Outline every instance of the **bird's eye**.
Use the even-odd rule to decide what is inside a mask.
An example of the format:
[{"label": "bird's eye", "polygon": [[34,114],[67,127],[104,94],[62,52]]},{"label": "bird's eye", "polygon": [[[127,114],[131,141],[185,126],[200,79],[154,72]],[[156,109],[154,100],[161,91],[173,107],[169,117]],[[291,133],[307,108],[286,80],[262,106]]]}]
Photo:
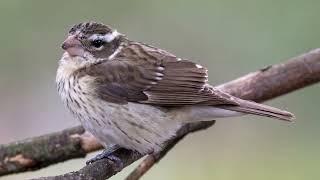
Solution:
[{"label": "bird's eye", "polygon": [[96,40],[91,41],[91,45],[95,47],[95,48],[99,48],[103,46],[105,43],[104,41],[100,39],[96,39]]}]

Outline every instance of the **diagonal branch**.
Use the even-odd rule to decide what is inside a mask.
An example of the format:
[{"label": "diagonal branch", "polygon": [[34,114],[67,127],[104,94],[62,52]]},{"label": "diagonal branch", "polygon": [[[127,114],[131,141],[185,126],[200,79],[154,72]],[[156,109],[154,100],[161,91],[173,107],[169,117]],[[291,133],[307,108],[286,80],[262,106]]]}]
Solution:
[{"label": "diagonal branch", "polygon": [[[93,137],[86,134],[82,127],[76,127],[59,132],[18,142],[7,145],[0,146],[0,175],[3,175],[37,169],[59,162],[69,159],[86,156],[85,154],[102,148]],[[292,91],[315,83],[320,81],[320,48],[294,58],[283,64],[275,65],[263,69],[217,87],[240,98],[251,100],[258,101],[268,100]],[[110,177],[120,171],[110,160],[100,160],[83,168],[78,171],[55,177],[46,177],[40,179],[105,179]],[[179,131],[176,139],[171,140],[161,154],[152,159],[148,158],[145,164],[139,169],[140,165],[128,179],[136,179],[140,177],[155,163],[159,160],[178,142],[188,133],[208,128],[215,122],[201,122],[183,126]],[[116,151],[117,155],[122,159],[126,166],[141,158],[141,155],[130,151]]]}]

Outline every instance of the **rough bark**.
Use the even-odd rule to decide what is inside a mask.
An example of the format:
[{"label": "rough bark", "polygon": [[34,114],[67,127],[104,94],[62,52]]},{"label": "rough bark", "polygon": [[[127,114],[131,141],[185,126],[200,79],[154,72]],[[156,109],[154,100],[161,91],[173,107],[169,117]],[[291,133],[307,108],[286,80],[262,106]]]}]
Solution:
[{"label": "rough bark", "polygon": [[43,167],[70,159],[76,158],[85,157],[87,153],[103,148],[101,146],[91,134],[85,132],[81,125],[76,127],[70,128],[63,131],[32,138],[12,143],[5,145],[0,145],[0,176],[13,173],[21,172],[43,168]]}]

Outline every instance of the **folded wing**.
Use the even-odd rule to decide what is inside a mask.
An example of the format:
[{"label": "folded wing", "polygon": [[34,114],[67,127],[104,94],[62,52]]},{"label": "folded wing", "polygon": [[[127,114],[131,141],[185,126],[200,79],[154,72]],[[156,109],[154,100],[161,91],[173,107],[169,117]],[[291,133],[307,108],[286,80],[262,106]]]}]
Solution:
[{"label": "folded wing", "polygon": [[242,100],[220,91],[207,84],[207,69],[197,64],[187,60],[182,60],[167,52],[150,46],[138,44],[131,44],[112,60],[104,61],[98,64],[89,67],[85,70],[88,75],[95,76],[96,90],[96,94],[103,100],[116,103],[136,102],[168,107],[172,106],[201,105],[218,106],[225,109],[246,113],[276,118],[284,120],[289,120],[294,117],[291,113],[274,108],[249,101]]}]

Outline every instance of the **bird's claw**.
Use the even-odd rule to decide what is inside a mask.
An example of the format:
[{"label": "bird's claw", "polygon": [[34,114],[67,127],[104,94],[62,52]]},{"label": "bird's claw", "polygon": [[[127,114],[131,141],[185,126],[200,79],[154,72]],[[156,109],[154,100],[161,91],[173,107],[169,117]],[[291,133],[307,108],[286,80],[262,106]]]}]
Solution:
[{"label": "bird's claw", "polygon": [[111,161],[115,164],[117,168],[122,169],[124,166],[122,160],[118,157],[112,154],[114,152],[118,149],[120,148],[120,147],[116,145],[113,145],[111,146],[107,149],[103,150],[103,152],[97,155],[93,158],[87,161],[86,162],[87,165],[91,164],[99,160],[105,159],[109,159]]}]

